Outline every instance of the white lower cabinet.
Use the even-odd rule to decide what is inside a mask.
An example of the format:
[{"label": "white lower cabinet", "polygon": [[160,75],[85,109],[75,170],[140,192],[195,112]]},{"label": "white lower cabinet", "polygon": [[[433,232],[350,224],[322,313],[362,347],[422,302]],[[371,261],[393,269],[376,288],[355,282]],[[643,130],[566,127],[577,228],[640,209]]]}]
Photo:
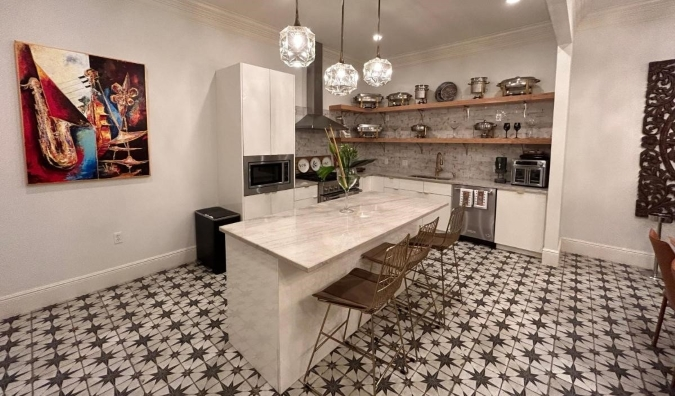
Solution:
[{"label": "white lower cabinet", "polygon": [[437,227],[438,230],[445,231],[447,227],[450,218],[451,210],[451,203],[452,198],[448,195],[441,195],[428,193],[424,193],[424,196],[429,199],[442,203],[447,203],[447,206],[432,214],[425,217],[423,222],[428,223],[432,221],[438,216],[439,220]]},{"label": "white lower cabinet", "polygon": [[286,190],[277,192],[254,195],[244,197],[244,209],[243,220],[249,220],[262,217],[281,212],[291,210],[294,208],[294,190]]},{"label": "white lower cabinet", "polygon": [[360,188],[365,192],[384,192],[384,178],[379,176],[365,176],[360,179]]},{"label": "white lower cabinet", "polygon": [[542,252],[544,240],[547,196],[544,194],[499,190],[497,196],[497,204],[495,226],[495,243],[501,245],[538,253]]},{"label": "white lower cabinet", "polygon": [[260,194],[248,196],[245,196],[243,202],[243,220],[249,220],[270,215],[271,213],[271,194],[270,193],[266,194]]},{"label": "white lower cabinet", "polygon": [[318,203],[317,198],[307,198],[309,199],[304,199],[295,201],[294,206],[295,209],[300,209],[308,207]]},{"label": "white lower cabinet", "polygon": [[271,194],[271,213],[274,214],[291,210],[293,210],[294,206],[294,189],[279,191]]}]

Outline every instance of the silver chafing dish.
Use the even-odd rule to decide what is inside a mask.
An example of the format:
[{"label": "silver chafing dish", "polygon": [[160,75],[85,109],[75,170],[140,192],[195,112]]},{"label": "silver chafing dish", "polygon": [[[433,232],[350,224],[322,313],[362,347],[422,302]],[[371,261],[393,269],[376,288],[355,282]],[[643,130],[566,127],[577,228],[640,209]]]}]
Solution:
[{"label": "silver chafing dish", "polygon": [[388,104],[389,107],[396,106],[409,105],[411,100],[413,96],[411,94],[403,92],[396,92],[398,93],[393,93],[387,96]]},{"label": "silver chafing dish", "polygon": [[376,138],[380,135],[378,134],[383,130],[383,126],[379,124],[360,124],[356,126],[356,130],[359,134],[360,137],[365,138]]},{"label": "silver chafing dish", "polygon": [[353,97],[355,103],[359,105],[359,107],[364,108],[378,108],[382,101],[384,97],[380,94],[370,93],[360,93]]},{"label": "silver chafing dish", "polygon": [[504,96],[510,96],[519,95],[532,94],[532,90],[535,85],[541,81],[534,77],[514,77],[516,78],[507,79],[500,82],[497,86],[501,88],[502,94]]}]

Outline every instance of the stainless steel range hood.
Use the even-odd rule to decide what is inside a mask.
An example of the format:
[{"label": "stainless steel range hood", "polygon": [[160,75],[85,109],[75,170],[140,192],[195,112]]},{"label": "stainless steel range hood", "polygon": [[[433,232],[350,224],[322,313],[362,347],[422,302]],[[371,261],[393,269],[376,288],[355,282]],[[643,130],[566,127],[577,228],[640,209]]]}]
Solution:
[{"label": "stainless steel range hood", "polygon": [[323,132],[326,128],[331,127],[335,130],[347,130],[348,128],[341,124],[323,115],[323,52],[321,43],[316,42],[315,51],[315,59],[313,63],[307,67],[307,102],[308,114],[295,124],[296,130],[311,130]]}]

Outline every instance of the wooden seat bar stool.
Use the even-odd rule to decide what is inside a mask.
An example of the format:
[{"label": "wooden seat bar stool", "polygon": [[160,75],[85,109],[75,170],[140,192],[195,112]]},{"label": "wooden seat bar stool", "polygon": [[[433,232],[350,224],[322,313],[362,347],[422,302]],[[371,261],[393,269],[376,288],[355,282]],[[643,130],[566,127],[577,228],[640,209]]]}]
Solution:
[{"label": "wooden seat bar stool", "polygon": [[[440,255],[440,261],[441,277],[439,278],[429,274],[429,277],[440,280],[442,289],[443,299],[443,307],[446,308],[445,297],[447,296],[445,284],[446,279],[445,274],[444,256],[447,251],[451,249],[452,251],[455,266],[457,281],[456,281],[461,301],[461,288],[459,272],[459,266],[456,255],[455,246],[459,240],[464,222],[465,210],[465,206],[460,206],[453,209],[445,232],[434,232],[430,245],[431,249],[438,251]],[[411,244],[416,245],[426,246],[427,243],[426,236],[420,237],[419,235],[411,239]]]},{"label": "wooden seat bar stool", "polygon": [[[414,245],[411,243],[408,252],[407,266],[403,280],[404,284],[404,290],[406,294],[407,309],[410,314],[413,314],[413,305],[410,299],[410,294],[408,288],[410,283],[414,283],[421,288],[429,292],[432,298],[432,301],[421,314],[417,315],[416,319],[411,321],[414,334],[416,325],[421,321],[428,321],[426,315],[432,307],[435,309],[435,318],[434,322],[440,326],[445,326],[445,318],[437,308],[436,303],[439,293],[431,284],[428,277],[424,276],[423,282],[416,281],[416,277],[417,273],[416,268],[427,258],[431,248],[432,239],[437,227],[439,219],[437,218],[430,223],[421,226],[418,233],[415,237],[419,243]],[[389,243],[384,243],[361,255],[362,257],[374,263],[384,265],[384,252],[393,245]],[[440,318],[440,322],[436,321]]]},{"label": "wooden seat bar stool", "polygon": [[[373,364],[371,374],[373,378],[373,395],[377,394],[377,387],[387,371],[396,362],[401,362],[404,366],[407,359],[400,320],[396,303],[395,293],[401,286],[407,264],[410,234],[399,243],[388,248],[384,254],[384,263],[377,274],[360,269],[355,269],[345,276],[314,295],[318,300],[328,304],[326,311],[308,366],[303,382],[314,394],[321,395],[307,381],[315,354],[327,341],[332,340],[368,358]],[[376,356],[375,333],[375,318],[390,301],[393,305],[398,326],[400,343],[396,348],[395,355],[388,363]],[[352,309],[362,314],[371,315],[370,324],[370,351],[366,351],[346,341],[347,329]],[[331,331],[323,331],[332,305],[349,309],[347,319]],[[376,370],[379,363],[386,363],[386,367],[382,370],[380,380],[376,380]],[[336,335],[344,326],[344,332],[341,340]],[[407,367],[400,367],[403,372],[407,371]]]},{"label": "wooden seat bar stool", "polygon": [[[652,346],[656,347],[658,341],[666,310],[669,305],[674,310],[673,302],[675,304],[675,276],[674,272],[675,266],[675,253],[671,247],[667,242],[661,240],[655,230],[651,229],[649,233],[649,238],[653,248],[661,273],[664,284],[664,289],[662,302],[657,321],[655,332],[652,343]],[[675,386],[675,374],[671,383],[671,388]],[[675,242],[671,237],[671,243]]]}]

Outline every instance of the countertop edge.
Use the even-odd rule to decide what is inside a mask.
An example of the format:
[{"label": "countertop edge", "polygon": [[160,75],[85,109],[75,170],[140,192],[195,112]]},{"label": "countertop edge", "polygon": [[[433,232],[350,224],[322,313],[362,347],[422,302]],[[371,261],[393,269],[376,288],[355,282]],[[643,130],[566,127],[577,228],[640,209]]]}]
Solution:
[{"label": "countertop edge", "polygon": [[365,245],[382,236],[390,234],[419,220],[432,213],[448,206],[448,203],[439,204],[438,208],[428,213],[415,218],[409,222],[392,229],[385,234],[380,235],[363,242],[351,249],[341,253],[338,255],[313,265],[312,267],[308,267],[301,264],[286,257],[254,243],[225,229],[228,225],[219,226],[219,231],[240,241],[249,245],[274,257],[285,261],[291,264],[297,268],[305,272],[310,273],[319,269],[337,259]]},{"label": "countertop edge", "polygon": [[516,186],[509,183],[502,184],[487,180],[475,179],[463,179],[441,180],[427,179],[392,173],[380,172],[367,172],[367,171],[360,174],[361,177],[375,176],[426,182],[449,185],[468,185],[486,188],[492,188],[500,190],[529,193],[543,195],[548,195],[548,188],[541,188],[522,186]]}]

